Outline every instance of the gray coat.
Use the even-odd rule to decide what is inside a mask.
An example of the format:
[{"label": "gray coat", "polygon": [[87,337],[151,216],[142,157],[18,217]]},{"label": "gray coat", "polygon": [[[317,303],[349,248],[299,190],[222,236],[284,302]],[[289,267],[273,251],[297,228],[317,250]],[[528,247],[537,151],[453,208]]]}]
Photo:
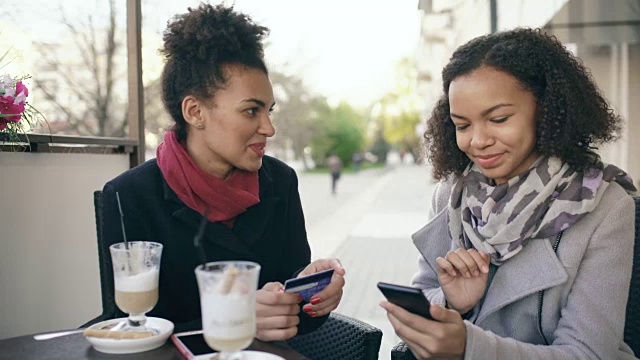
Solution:
[{"label": "gray coat", "polygon": [[[564,232],[556,254],[553,249],[554,238],[530,240],[520,253],[500,266],[496,273],[481,309],[476,306],[465,321],[467,335],[465,359],[633,359],[633,352],[623,341],[625,314],[631,275],[634,240],[634,200],[616,183],[612,183],[604,193],[597,208]],[[412,236],[414,243],[422,255],[419,259],[419,269],[412,279],[413,285],[422,289],[431,302],[445,306],[445,299],[437,278],[436,258],[459,246],[450,237],[447,225],[447,204],[451,189],[451,182],[441,182],[434,192],[429,221],[424,227]],[[545,343],[539,331],[538,320],[539,293],[544,290],[541,321],[544,334],[551,346],[540,346]]]}]

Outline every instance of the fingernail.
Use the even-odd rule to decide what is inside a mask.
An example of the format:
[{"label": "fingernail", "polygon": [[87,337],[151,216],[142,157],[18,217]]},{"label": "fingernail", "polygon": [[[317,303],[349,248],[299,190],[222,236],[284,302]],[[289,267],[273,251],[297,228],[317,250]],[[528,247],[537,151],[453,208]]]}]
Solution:
[{"label": "fingernail", "polygon": [[318,312],[314,311],[308,314],[312,317],[314,317],[318,314],[316,313]]},{"label": "fingernail", "polygon": [[321,300],[317,297],[313,297],[315,298],[312,298],[310,302],[314,305],[319,303],[320,301]]},{"label": "fingernail", "polygon": [[303,301],[303,297],[302,296],[298,294],[298,302],[302,302]]},{"label": "fingernail", "polygon": [[467,277],[467,278],[471,276],[469,272],[467,272],[469,271],[465,272],[465,277]]},{"label": "fingernail", "polygon": [[303,306],[303,311],[307,312],[308,313],[312,311],[313,310],[311,305],[309,304],[307,304]]},{"label": "fingernail", "polygon": [[474,276],[478,276],[479,274],[479,273],[476,269],[473,273]]},{"label": "fingernail", "polygon": [[282,287],[277,290],[280,292],[284,292],[284,288]]},{"label": "fingernail", "polygon": [[485,265],[484,265],[481,267],[483,272],[488,273],[489,270],[487,266]]}]

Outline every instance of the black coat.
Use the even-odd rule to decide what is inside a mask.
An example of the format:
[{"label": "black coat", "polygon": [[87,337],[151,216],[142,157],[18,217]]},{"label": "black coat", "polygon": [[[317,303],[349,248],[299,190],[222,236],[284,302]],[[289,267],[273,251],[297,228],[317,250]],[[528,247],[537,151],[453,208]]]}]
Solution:
[{"label": "black coat", "polygon": [[[115,191],[119,192],[124,217],[127,241],[142,240],[163,243],[159,284],[159,302],[148,315],[168,319],[176,325],[176,332],[200,328],[200,305],[198,288],[194,270],[201,262],[193,241],[202,216],[184,204],[170,188],[164,179],[155,158],[122,174],[106,184],[103,190],[104,210],[104,238],[108,244],[124,241]],[[259,173],[259,186],[260,202],[238,216],[232,229],[221,223],[207,223],[203,240],[207,261],[236,260],[247,260],[261,264],[259,288],[268,282],[278,281],[282,283],[292,277],[310,262],[310,252],[298,188],[298,180],[294,170],[279,160],[265,156]],[[301,311],[299,333],[305,333],[321,325],[327,317],[313,319]],[[106,318],[124,314],[102,314]]]}]

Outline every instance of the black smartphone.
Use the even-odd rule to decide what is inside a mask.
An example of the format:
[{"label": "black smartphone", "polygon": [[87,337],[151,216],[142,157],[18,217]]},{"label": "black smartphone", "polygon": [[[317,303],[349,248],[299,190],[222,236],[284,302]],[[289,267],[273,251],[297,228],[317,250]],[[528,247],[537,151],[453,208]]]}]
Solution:
[{"label": "black smartphone", "polygon": [[429,311],[430,307],[430,303],[421,290],[413,287],[381,282],[377,282],[377,286],[389,302],[399,306],[410,312],[434,321]]}]

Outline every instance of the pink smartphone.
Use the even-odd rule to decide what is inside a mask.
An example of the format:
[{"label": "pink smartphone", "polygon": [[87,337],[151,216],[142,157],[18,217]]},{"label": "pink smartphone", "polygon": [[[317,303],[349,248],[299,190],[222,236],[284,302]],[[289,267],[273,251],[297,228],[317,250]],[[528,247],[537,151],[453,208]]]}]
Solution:
[{"label": "pink smartphone", "polygon": [[202,330],[195,331],[191,331],[171,334],[171,339],[183,357],[188,360],[211,359],[211,355],[215,353],[207,344],[204,339]]}]

